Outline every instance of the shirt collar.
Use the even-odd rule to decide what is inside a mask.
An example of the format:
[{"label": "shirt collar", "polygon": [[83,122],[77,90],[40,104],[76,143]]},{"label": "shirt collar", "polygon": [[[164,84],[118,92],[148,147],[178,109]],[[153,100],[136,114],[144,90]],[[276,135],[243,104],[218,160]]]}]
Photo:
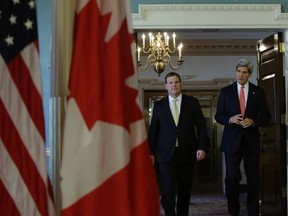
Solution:
[{"label": "shirt collar", "polygon": [[[244,85],[244,89],[248,89],[249,85],[249,82],[246,82]],[[242,85],[237,82],[237,86],[239,90],[240,89]]]},{"label": "shirt collar", "polygon": [[178,99],[179,102],[183,101],[182,100],[182,93],[180,93],[180,95],[176,98],[175,99],[169,95],[169,103],[171,103],[176,99]]}]

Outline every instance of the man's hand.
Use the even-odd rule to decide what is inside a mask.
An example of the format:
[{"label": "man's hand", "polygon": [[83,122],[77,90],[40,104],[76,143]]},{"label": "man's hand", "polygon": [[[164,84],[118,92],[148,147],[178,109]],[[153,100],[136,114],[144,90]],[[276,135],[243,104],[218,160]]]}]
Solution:
[{"label": "man's hand", "polygon": [[247,128],[248,127],[253,126],[254,122],[253,120],[249,118],[245,118],[244,120],[240,122],[240,124],[243,128]]},{"label": "man's hand", "polygon": [[234,116],[233,116],[229,119],[229,123],[232,124],[232,123],[237,124],[241,124],[239,123],[243,121],[242,114],[238,114]]},{"label": "man's hand", "polygon": [[196,153],[196,157],[198,161],[205,159],[206,156],[206,152],[202,150],[198,150]]},{"label": "man's hand", "polygon": [[230,125],[232,123],[240,125],[244,128],[246,128],[254,125],[254,123],[253,119],[247,118],[243,119],[241,114],[236,114],[238,115],[232,116],[229,120]]}]

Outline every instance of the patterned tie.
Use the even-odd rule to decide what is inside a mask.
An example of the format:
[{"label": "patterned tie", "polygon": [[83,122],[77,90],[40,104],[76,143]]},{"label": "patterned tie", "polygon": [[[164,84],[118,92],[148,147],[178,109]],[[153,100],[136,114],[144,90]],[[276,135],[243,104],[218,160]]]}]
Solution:
[{"label": "patterned tie", "polygon": [[173,108],[172,113],[174,121],[176,125],[178,124],[179,116],[179,112],[177,104],[178,99],[174,99],[173,102]]},{"label": "patterned tie", "polygon": [[242,116],[244,119],[245,107],[245,98],[244,87],[245,86],[241,85],[240,94],[240,107]]}]

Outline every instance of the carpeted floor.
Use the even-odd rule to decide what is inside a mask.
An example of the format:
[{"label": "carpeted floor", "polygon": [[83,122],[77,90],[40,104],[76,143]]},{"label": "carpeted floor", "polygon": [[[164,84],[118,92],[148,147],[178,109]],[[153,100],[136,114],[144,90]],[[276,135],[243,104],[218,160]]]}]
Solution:
[{"label": "carpeted floor", "polygon": [[[191,196],[189,212],[189,216],[225,216],[229,215],[227,212],[226,202],[226,198],[224,195],[220,194],[211,194],[207,195],[193,195]],[[245,202],[246,198],[245,195],[241,195],[240,199],[241,205],[241,211],[240,216],[245,216],[247,215],[245,207]],[[163,216],[165,215],[163,210],[161,209],[160,215]]]}]

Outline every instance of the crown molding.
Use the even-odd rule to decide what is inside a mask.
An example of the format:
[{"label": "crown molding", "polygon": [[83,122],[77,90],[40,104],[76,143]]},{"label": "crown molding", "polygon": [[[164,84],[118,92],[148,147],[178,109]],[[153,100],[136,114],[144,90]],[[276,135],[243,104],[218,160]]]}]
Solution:
[{"label": "crown molding", "polygon": [[180,29],[223,28],[243,28],[252,29],[256,28],[277,29],[288,29],[288,13],[281,13],[281,4],[140,4],[138,7],[138,13],[133,13],[132,15],[133,29]]},{"label": "crown molding", "polygon": [[254,39],[220,39],[198,40],[192,39],[194,40],[181,40],[182,43],[185,44],[185,55],[190,56],[205,56],[210,55],[208,56],[214,55],[212,56],[241,55],[256,55],[256,43]]}]

